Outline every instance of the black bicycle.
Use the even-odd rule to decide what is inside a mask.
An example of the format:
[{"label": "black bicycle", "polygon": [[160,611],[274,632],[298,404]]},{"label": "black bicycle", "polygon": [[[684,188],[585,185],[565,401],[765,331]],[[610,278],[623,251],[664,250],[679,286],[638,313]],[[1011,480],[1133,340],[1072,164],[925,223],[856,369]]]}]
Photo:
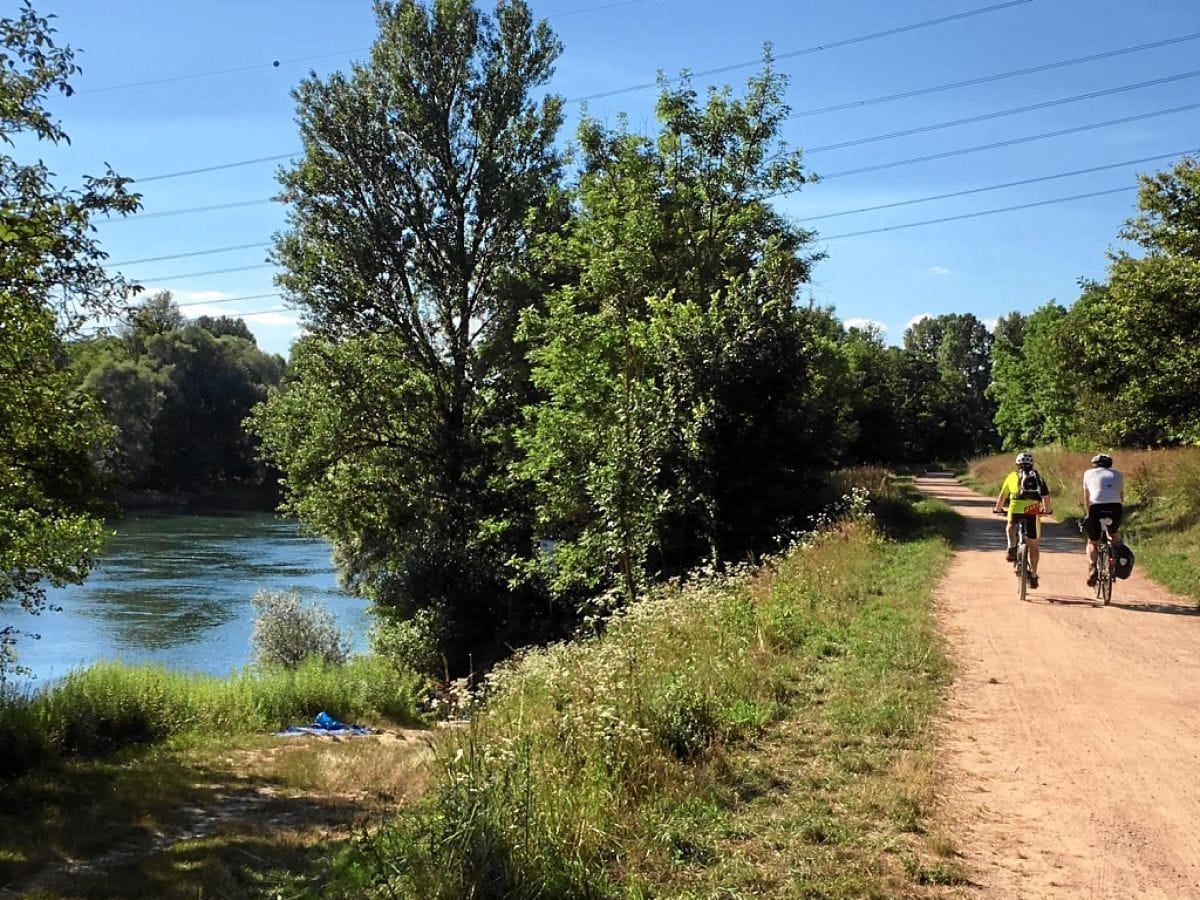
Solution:
[{"label": "black bicycle", "polygon": [[1109,528],[1113,522],[1112,517],[1101,517],[1099,521],[1101,526],[1101,534],[1097,543],[1095,596],[1094,605],[1098,607],[1108,605],[1111,601],[1114,578],[1115,563],[1112,552],[1112,542]]},{"label": "black bicycle", "polygon": [[[1022,601],[1027,601],[1027,593],[1032,574],[1029,564],[1029,550],[1025,520],[1025,516],[1017,516],[1016,521],[1016,552],[1014,564],[1014,572],[1018,579],[1018,598]],[[1007,509],[1001,512],[996,512],[997,515],[1007,515]],[[1029,509],[1026,514],[1034,511]],[[1040,507],[1037,512],[1040,516]]]}]

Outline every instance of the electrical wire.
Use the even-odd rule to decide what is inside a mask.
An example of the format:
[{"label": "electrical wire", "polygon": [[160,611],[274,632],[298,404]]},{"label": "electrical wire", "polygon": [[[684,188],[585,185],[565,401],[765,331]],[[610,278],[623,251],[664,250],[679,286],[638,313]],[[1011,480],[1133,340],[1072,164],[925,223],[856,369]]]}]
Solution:
[{"label": "electrical wire", "polygon": [[264,263],[255,265],[200,272],[186,273],[148,278],[139,278],[138,281],[149,283],[157,283],[170,282],[192,278],[249,271],[273,267],[272,263]]},{"label": "electrical wire", "polygon": [[208,300],[189,301],[181,303],[173,304],[180,309],[198,306],[211,306],[216,304],[242,302],[271,298],[276,298],[282,296],[277,292],[270,292],[261,294],[228,298],[219,298]]},{"label": "electrical wire", "polygon": [[1188,72],[1063,98],[923,126],[805,149],[805,155],[845,148],[964,125],[1065,105],[1081,101],[1192,78],[1200,76],[1200,70]]},{"label": "electrical wire", "polygon": [[966,196],[1014,187],[1023,186],[1069,177],[1109,170],[1127,166],[1178,158],[1189,154],[1200,153],[1200,148],[1192,148],[1171,153],[1158,155],[1098,166],[1013,181],[929,196],[824,214],[801,217],[800,222],[809,222],[930,202]]},{"label": "electrical wire", "polygon": [[113,263],[108,263],[110,267],[117,268],[153,262],[157,262],[184,258],[210,255],[249,249],[265,248],[271,246],[270,242],[258,242],[207,249],[199,251],[195,251]]},{"label": "electrical wire", "polygon": [[187,170],[140,178],[132,179],[135,184],[141,184],[156,181],[240,167],[259,163],[291,159],[298,155],[298,151],[290,153],[281,154],[244,160]]},{"label": "electrical wire", "polygon": [[897,93],[806,110],[790,114],[788,118],[797,118],[817,115],[926,95],[933,93],[997,81],[1090,62],[1200,39],[1200,31],[1157,41],[1029,67]]},{"label": "electrical wire", "polygon": [[95,225],[103,225],[138,220],[151,219],[222,210],[259,205],[275,202],[274,198],[264,198],[256,200],[241,201],[205,206],[171,210],[131,214],[126,216],[110,218],[96,221]]},{"label": "electrical wire", "polygon": [[890,226],[845,233],[819,238],[824,241],[830,241],[881,233],[980,217],[1091,198],[1129,192],[1137,190],[1137,185],[1104,190],[986,210]]},{"label": "electrical wire", "polygon": [[932,154],[818,175],[818,179],[822,181],[867,173],[978,152],[1011,146],[1133,122],[1200,108],[1199,102],[1115,119],[1047,132]]},{"label": "electrical wire", "polygon": [[[1002,3],[932,19],[819,45],[772,55],[774,61],[793,58],[940,25],[1029,3],[1034,0],[1008,0]],[[661,83],[657,80],[568,99],[571,104],[610,97],[656,87]],[[762,65],[762,58],[730,64],[710,69],[692,72],[688,77],[701,77],[733,71],[738,69]],[[680,82],[684,77],[663,79],[667,84]]]}]

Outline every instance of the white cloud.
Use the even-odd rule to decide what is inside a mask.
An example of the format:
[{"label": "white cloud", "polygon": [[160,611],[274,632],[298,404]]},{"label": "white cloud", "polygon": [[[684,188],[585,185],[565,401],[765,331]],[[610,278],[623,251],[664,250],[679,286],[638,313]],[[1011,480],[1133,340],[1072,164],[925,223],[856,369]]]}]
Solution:
[{"label": "white cloud", "polygon": [[921,321],[931,318],[931,315],[927,313],[920,313],[909,320],[905,325],[903,330],[906,331]]},{"label": "white cloud", "polygon": [[844,321],[844,325],[847,329],[856,328],[866,331],[874,329],[885,337],[888,329],[885,324],[879,321],[867,318],[851,318]]},{"label": "white cloud", "polygon": [[946,267],[938,265],[928,267],[927,272],[928,274],[939,277],[943,277],[952,274],[952,270]]},{"label": "white cloud", "polygon": [[176,302],[216,302],[228,299],[232,295],[226,292],[211,290],[197,291],[172,292]]},{"label": "white cloud", "polygon": [[247,324],[251,326],[258,323],[265,325],[294,327],[299,325],[299,316],[294,313],[287,312],[282,311],[272,311],[259,314],[245,314],[252,317],[247,320]]},{"label": "white cloud", "polygon": [[994,333],[998,324],[999,318],[991,318],[982,320],[985,327],[989,332]]}]

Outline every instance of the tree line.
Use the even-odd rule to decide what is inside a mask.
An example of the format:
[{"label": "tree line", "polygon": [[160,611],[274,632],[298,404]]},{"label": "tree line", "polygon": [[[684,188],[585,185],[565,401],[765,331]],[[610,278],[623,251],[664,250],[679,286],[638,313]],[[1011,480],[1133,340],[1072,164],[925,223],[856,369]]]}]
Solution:
[{"label": "tree line", "polygon": [[[1196,366],[1200,335],[1196,164],[1142,179],[1141,212],[1122,232],[1146,252],[1113,255],[1107,281],[1088,285],[1069,311],[1055,304],[987,326],[970,312],[916,321],[894,347],[874,328],[851,328],[801,295],[821,257],[814,234],[777,213],[771,201],[810,182],[800,152],[782,142],[786,81],[769,59],[738,96],[726,87],[699,94],[686,78],[661,81],[653,130],[583,116],[573,140],[561,145],[562,99],[543,92],[562,47],[522,0],[503,0],[488,14],[468,0],[400,1],[377,7],[379,33],[368,60],[327,78],[310,76],[293,91],[304,154],[279,176],[288,219],[272,250],[286,298],[303,311],[305,330],[287,362],[259,351],[238,319],[184,320],[168,295],[133,306],[116,335],[81,340],[78,317],[115,310],[131,287],[103,270],[103,254],[87,234],[91,214],[134,210],[137,200],[112,172],[75,193],[54,189],[46,172],[2,157],[3,345],[23,381],[0,378],[6,471],[23,479],[0,488],[1,598],[36,606],[38,582],[81,579],[99,532],[85,505],[107,477],[141,490],[269,480],[268,463],[282,474],[286,510],[331,540],[345,584],[373,600],[391,644],[462,673],[528,642],[556,638],[639,595],[654,581],[761,555],[833,501],[832,471],[847,464],[952,462],[997,449],[1050,442],[1163,443],[1197,440]],[[5,132],[66,137],[41,109],[48,90],[70,91],[71,51],[53,47],[49,25],[28,7],[2,33],[25,67],[0,72],[18,105],[0,108]]]},{"label": "tree line", "polygon": [[281,356],[262,352],[243,320],[224,316],[186,320],[168,291],[154,294],[131,309],[118,333],[71,341],[66,347],[70,370],[81,392],[96,401],[113,430],[113,440],[94,449],[93,462],[111,490],[127,497],[162,492],[229,500],[232,492],[272,499],[277,473],[258,459],[258,441],[242,426],[251,409],[266,398],[268,389],[280,385],[286,363]]}]

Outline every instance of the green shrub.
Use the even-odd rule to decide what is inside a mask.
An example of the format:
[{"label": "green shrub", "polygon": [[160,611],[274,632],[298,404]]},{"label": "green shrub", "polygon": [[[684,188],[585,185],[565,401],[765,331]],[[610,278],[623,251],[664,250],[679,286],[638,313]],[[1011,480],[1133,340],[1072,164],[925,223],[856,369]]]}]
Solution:
[{"label": "green shrub", "polygon": [[313,656],[322,657],[328,664],[343,665],[349,656],[345,638],[337,629],[332,614],[317,605],[303,605],[298,593],[258,591],[251,600],[257,614],[254,622],[252,639],[256,662],[262,665],[279,665],[294,667]]},{"label": "green shrub", "polygon": [[427,609],[417,610],[411,618],[404,619],[398,618],[387,609],[377,608],[374,612],[374,622],[369,634],[370,645],[373,652],[402,669],[411,669],[426,675],[435,676],[441,674],[442,660],[438,649],[442,644],[445,634],[443,623],[435,610]]}]

